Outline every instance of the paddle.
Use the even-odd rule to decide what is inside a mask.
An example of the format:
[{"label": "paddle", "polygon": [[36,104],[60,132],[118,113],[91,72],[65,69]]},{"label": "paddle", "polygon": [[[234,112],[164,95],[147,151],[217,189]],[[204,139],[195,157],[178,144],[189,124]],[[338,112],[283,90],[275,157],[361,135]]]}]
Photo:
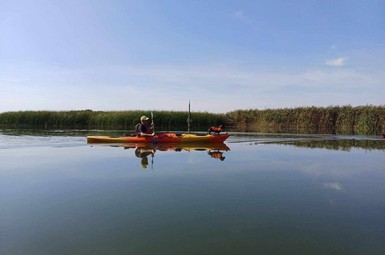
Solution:
[{"label": "paddle", "polygon": [[[155,133],[154,123],[153,112],[151,112],[151,124],[153,133]],[[156,145],[156,138],[154,135],[152,139],[152,144],[155,145]]]}]

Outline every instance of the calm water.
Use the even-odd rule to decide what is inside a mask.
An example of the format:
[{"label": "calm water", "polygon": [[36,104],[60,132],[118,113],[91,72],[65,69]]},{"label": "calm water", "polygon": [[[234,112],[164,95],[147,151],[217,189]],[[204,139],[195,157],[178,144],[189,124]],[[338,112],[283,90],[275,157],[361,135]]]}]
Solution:
[{"label": "calm water", "polygon": [[86,144],[86,132],[18,133],[2,130],[0,139],[0,255],[103,254],[166,254],[345,254],[385,254],[385,141],[379,137],[350,136],[254,134],[236,134],[218,148],[192,147],[180,147],[136,148],[132,146],[92,146]]}]

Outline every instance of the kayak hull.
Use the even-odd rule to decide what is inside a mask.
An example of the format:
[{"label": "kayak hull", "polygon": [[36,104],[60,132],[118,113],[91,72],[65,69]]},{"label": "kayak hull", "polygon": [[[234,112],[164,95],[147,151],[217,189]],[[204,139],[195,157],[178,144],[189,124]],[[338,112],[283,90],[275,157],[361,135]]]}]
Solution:
[{"label": "kayak hull", "polygon": [[129,136],[120,137],[100,136],[87,136],[87,143],[222,143],[231,135],[227,134],[208,134],[204,135],[192,134],[183,134],[167,133],[159,134],[153,137]]}]

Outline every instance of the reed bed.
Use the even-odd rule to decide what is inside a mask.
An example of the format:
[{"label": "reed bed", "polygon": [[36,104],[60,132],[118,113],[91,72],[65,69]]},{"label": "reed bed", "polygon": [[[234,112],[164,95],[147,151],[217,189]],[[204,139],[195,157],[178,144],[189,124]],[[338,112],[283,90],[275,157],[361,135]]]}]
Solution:
[{"label": "reed bed", "polygon": [[[231,111],[225,114],[217,114],[205,112],[192,112],[193,121],[190,128],[195,131],[207,130],[210,126],[225,125],[225,130],[240,131],[310,133],[347,134],[379,134],[385,132],[385,106],[359,106],[355,107],[349,105],[345,106],[313,107],[305,107],[261,110],[255,109]],[[142,115],[150,116],[151,111],[102,111],[82,110],[80,111],[25,111],[0,113],[0,125],[6,127],[21,128],[25,127],[34,128],[72,128],[95,129],[122,129],[134,131],[134,127]],[[188,111],[153,111],[157,131],[176,130],[187,130]]]},{"label": "reed bed", "polygon": [[237,110],[226,114],[227,122],[232,124],[237,130],[248,131],[269,131],[271,130],[285,132],[308,133],[348,134],[377,134],[385,132],[385,106],[373,106],[371,105],[354,107],[349,105],[347,106],[311,107],[286,108],[280,109],[250,110]]},{"label": "reed bed", "polygon": [[[151,111],[102,111],[83,110],[79,111],[29,111],[7,112],[0,114],[0,125],[4,127],[23,128],[73,128],[96,129],[122,129],[134,131],[134,126],[138,123],[141,116],[144,115],[151,117]],[[158,131],[165,130],[187,130],[187,122],[188,112],[176,111],[152,111],[154,116],[154,122]],[[192,112],[192,129],[197,130],[206,130],[209,126],[222,124],[225,120],[225,114],[216,114],[204,112]]]}]

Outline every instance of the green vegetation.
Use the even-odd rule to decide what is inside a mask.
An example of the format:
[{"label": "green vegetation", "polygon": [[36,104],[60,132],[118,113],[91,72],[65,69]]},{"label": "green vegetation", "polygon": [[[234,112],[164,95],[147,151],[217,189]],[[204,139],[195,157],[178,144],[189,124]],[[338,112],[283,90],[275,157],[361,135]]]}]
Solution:
[{"label": "green vegetation", "polygon": [[[6,112],[0,114],[0,126],[6,127],[21,128],[73,128],[96,129],[122,129],[134,131],[134,126],[138,123],[141,116],[144,115],[150,117],[150,111],[115,111],[107,112],[101,111],[83,110],[81,111],[64,111],[60,112],[50,111],[30,111]],[[155,124],[157,130],[185,130],[187,127],[187,112],[167,111],[153,111]],[[218,125],[224,122],[224,114],[215,114],[204,112],[195,112],[192,116],[193,120],[192,125],[192,130],[201,130],[213,125]]]},{"label": "green vegetation", "polygon": [[267,131],[271,130],[285,132],[308,133],[352,134],[378,134],[385,131],[385,106],[372,106],[359,106],[358,107],[346,106],[312,107],[289,108],[279,109],[253,110],[240,110],[227,113],[226,115],[228,123],[232,123],[237,130],[250,131]]},{"label": "green vegetation", "polygon": [[[308,107],[258,110],[240,110],[229,112],[225,114],[217,114],[205,112],[192,112],[192,130],[207,130],[209,126],[224,124],[227,130],[240,131],[312,133],[351,134],[378,134],[385,131],[385,106],[330,106],[328,107]],[[80,111],[65,111],[61,112],[49,111],[32,111],[6,112],[0,114],[0,126],[16,128],[71,128],[94,129],[118,129],[133,130],[135,125],[139,120],[140,116],[145,115],[150,116],[150,111],[113,111],[107,112],[101,111],[84,110]],[[178,111],[153,111],[156,130],[187,130],[187,122],[188,112]]]}]

